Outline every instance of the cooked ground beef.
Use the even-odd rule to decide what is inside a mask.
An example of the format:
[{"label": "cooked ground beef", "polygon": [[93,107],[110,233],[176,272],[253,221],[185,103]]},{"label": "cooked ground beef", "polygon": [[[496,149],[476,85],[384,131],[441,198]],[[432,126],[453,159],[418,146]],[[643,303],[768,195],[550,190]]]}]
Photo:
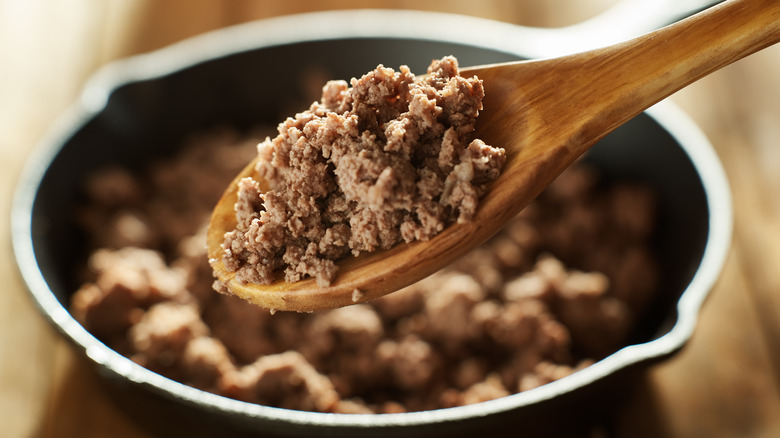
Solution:
[{"label": "cooked ground beef", "polygon": [[480,79],[460,77],[454,56],[431,62],[426,75],[417,77],[404,65],[397,71],[381,66],[348,84],[344,81],[330,81],[324,86],[321,99],[309,108],[280,124],[277,137],[259,143],[256,176],[240,180],[236,209],[237,228],[225,236],[223,261],[227,270],[236,272],[236,280],[246,283],[268,284],[278,279],[281,270],[285,281],[294,282],[306,277],[314,277],[320,286],[328,286],[335,277],[338,267],[334,261],[348,255],[388,248],[402,241],[428,240],[452,222],[471,221],[485,185],[497,177],[505,160],[504,150],[489,146],[472,136],[484,93]]},{"label": "cooked ground beef", "polygon": [[142,173],[115,168],[101,170],[89,178],[86,188],[87,203],[79,213],[93,255],[83,265],[83,286],[71,297],[72,314],[93,334],[124,355],[158,373],[205,390],[251,402],[293,409],[348,413],[399,412],[435,409],[477,402],[525,390],[559,379],[622,347],[655,291],[659,268],[649,245],[655,228],[654,195],[648,188],[627,182],[603,182],[593,170],[580,164],[567,171],[498,235],[450,267],[400,291],[370,302],[313,314],[271,313],[233,296],[214,293],[205,247],[205,225],[222,189],[253,155],[260,135],[244,139],[227,130],[194,136],[183,148],[180,155],[158,162]]}]

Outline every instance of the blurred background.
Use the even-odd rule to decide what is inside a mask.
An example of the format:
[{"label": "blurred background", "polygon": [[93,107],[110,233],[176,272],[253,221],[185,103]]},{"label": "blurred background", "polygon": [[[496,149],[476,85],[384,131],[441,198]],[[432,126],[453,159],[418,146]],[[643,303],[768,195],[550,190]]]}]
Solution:
[{"label": "blurred background", "polygon": [[[5,281],[0,293],[0,435],[11,437],[149,437],[148,432],[114,403],[101,378],[49,327],[31,303],[15,269],[9,238],[9,212],[15,182],[29,152],[58,115],[76,99],[86,79],[101,66],[114,59],[153,50],[197,34],[235,24],[275,16],[326,9],[399,8],[458,13],[529,26],[558,27],[574,24],[610,9],[618,0],[495,0],[491,1],[351,0],[332,1],[170,0],[0,0],[0,228],[0,277]],[[780,437],[780,205],[780,66],[780,47],[773,47],[716,73],[671,97],[703,128],[723,162],[733,190],[736,220],[734,246],[720,281],[707,302],[693,340],[679,355],[654,367],[643,378],[632,401],[621,409],[598,436],[740,437]]]}]

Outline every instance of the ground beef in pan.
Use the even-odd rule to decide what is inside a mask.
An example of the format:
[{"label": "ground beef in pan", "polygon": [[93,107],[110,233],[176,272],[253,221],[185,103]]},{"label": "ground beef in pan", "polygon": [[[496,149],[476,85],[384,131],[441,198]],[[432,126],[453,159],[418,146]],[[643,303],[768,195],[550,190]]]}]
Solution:
[{"label": "ground beef in pan", "polygon": [[[87,178],[85,193],[87,203],[77,212],[92,253],[78,274],[84,282],[71,299],[71,311],[84,327],[112,348],[155,372],[204,390],[250,402],[293,409],[347,413],[374,413],[419,411],[474,403],[534,388],[573,373],[625,345],[656,290],[660,271],[650,245],[655,228],[655,195],[647,187],[629,182],[604,181],[594,170],[580,163],[569,169],[495,237],[449,267],[413,285],[372,302],[311,314],[280,312],[274,314],[235,297],[214,292],[205,247],[205,228],[211,209],[225,186],[254,154],[262,135],[240,136],[229,130],[216,130],[194,136],[183,145],[182,152],[136,172],[118,168],[103,169]],[[343,96],[330,88],[322,103],[335,108]],[[337,216],[342,208],[335,199],[327,214]],[[463,212],[455,209],[449,213],[459,217]],[[377,114],[377,124],[387,115]],[[441,111],[458,110],[445,105]]]}]

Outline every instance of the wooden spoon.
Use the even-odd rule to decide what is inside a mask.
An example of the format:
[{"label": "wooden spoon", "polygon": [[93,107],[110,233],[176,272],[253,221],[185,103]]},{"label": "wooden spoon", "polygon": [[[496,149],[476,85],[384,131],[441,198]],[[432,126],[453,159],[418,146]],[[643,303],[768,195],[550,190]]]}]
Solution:
[{"label": "wooden spoon", "polygon": [[238,180],[253,173],[255,162],[251,163],[230,185],[215,209],[208,229],[208,254],[216,275],[235,294],[251,302],[273,310],[311,311],[343,306],[372,299],[397,290],[439,270],[487,240],[539,194],[555,177],[605,135],[654,104],[694,81],[733,62],[780,41],[780,0],[730,0],[662,29],[614,46],[553,59],[507,63],[461,69],[463,76],[477,75],[483,80],[486,93],[484,108],[478,119],[476,136],[488,144],[506,148],[507,161],[503,171],[482,200],[473,223],[451,225],[429,241],[395,245],[392,249],[341,260],[336,280],[328,287],[318,287],[312,278],[289,284],[281,280],[269,285],[242,284],[223,266],[221,245],[225,233],[235,228],[234,208]]}]

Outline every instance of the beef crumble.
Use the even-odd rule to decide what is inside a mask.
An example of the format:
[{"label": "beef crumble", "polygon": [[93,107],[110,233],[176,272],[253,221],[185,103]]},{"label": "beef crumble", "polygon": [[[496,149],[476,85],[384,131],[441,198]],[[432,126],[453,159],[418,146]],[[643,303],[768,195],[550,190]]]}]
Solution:
[{"label": "beef crumble", "polygon": [[[471,221],[485,184],[497,178],[505,160],[504,150],[471,138],[484,94],[479,78],[464,78],[459,75],[457,60],[451,56],[432,62],[424,76],[415,77],[405,65],[397,71],[380,65],[359,79],[331,81],[324,86],[321,99],[306,110],[278,125],[278,135],[259,144],[256,177],[243,178],[239,184],[236,211],[237,227],[225,236],[223,261],[227,270],[236,272],[236,280],[245,283],[270,284],[283,270],[285,281],[294,282],[306,277],[314,277],[320,286],[329,286],[339,269],[334,261],[348,255],[389,248],[401,241],[428,240],[452,223]],[[261,190],[261,180],[268,184],[268,190]]]}]

